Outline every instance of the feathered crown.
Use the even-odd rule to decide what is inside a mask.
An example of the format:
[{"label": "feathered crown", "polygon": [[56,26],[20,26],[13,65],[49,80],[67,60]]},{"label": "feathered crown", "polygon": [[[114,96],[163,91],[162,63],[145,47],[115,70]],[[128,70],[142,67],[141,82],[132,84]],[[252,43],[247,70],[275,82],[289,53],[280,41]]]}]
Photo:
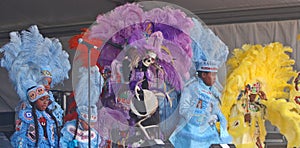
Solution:
[{"label": "feathered crown", "polygon": [[[104,81],[102,76],[100,74],[99,69],[97,66],[95,66],[91,67],[90,77],[90,81],[88,78],[89,78],[88,73],[88,68],[84,67],[80,67],[79,70],[78,75],[74,75],[75,78],[80,80],[75,85],[75,97],[76,103],[78,107],[78,111],[81,113],[78,115],[88,115],[87,109],[89,105],[93,107],[94,108],[91,113],[91,117],[97,117],[97,107],[96,105],[99,99],[103,84]],[[89,97],[88,93],[90,93],[90,101],[87,100],[89,100],[88,95]],[[90,84],[90,90],[87,89],[89,88],[88,84]],[[87,117],[82,117],[85,118]],[[96,120],[98,119],[93,119]]]},{"label": "feathered crown", "polygon": [[[126,4],[115,9],[109,13],[104,15],[100,14],[97,18],[97,23],[90,28],[91,38],[96,38],[105,41],[98,60],[100,67],[110,66],[116,63],[112,61],[125,54],[121,54],[127,46],[136,47],[138,53],[136,58],[143,59],[147,52],[152,54],[155,53],[158,59],[157,64],[161,65],[163,69],[167,71],[165,77],[168,82],[178,90],[182,88],[183,80],[189,79],[190,68],[192,64],[191,60],[192,54],[191,41],[189,34],[194,24],[191,18],[187,17],[187,15],[179,9],[175,9],[169,6],[160,8],[156,8],[146,11],[144,11],[140,5],[135,3],[130,4]],[[131,61],[136,61],[135,59],[131,59]],[[147,51],[154,51],[152,53]],[[136,65],[131,63],[130,65]]]},{"label": "feathered crown", "polygon": [[192,45],[193,51],[193,61],[196,67],[196,71],[202,69],[199,66],[204,64],[208,66],[212,65],[212,66],[215,70],[215,67],[219,68],[223,64],[224,64],[227,59],[228,53],[229,53],[228,48],[220,39],[220,38],[215,35],[210,29],[205,26],[202,25],[197,19],[193,18],[194,26],[192,30],[191,31],[191,37],[193,41]]},{"label": "feathered crown", "polygon": [[[78,106],[77,109],[78,114],[80,119],[84,120],[84,121],[88,122],[89,117],[88,114],[88,106],[84,105],[80,105],[82,106]],[[91,116],[90,121],[93,122],[97,122],[97,118],[98,114],[97,107],[96,105],[92,105],[90,106]]]},{"label": "feathered crown", "polygon": [[197,71],[210,72],[217,72],[218,70],[218,66],[216,61],[212,60],[207,60],[209,61],[203,61],[195,62],[196,69]]},{"label": "feathered crown", "polygon": [[39,86],[34,86],[28,89],[27,91],[28,99],[30,102],[34,102],[39,99],[45,96],[49,96],[48,92],[46,91],[43,85],[37,85]]},{"label": "feathered crown", "polygon": [[[275,42],[264,46],[260,45],[252,45],[246,44],[242,46],[242,48],[233,50],[233,56],[227,61],[228,69],[228,73],[224,90],[222,96],[222,111],[229,122],[230,120],[230,116],[233,106],[239,104],[237,103],[240,91],[244,89],[247,84],[253,84],[249,85],[250,93],[257,93],[261,90],[266,94],[266,98],[269,98],[264,102],[259,102],[266,106],[266,115],[264,116],[267,120],[271,121],[272,124],[279,125],[281,119],[289,117],[287,116],[280,116],[283,118],[272,118],[273,116],[277,116],[282,113],[288,113],[289,110],[280,110],[276,104],[280,104],[284,108],[288,106],[291,107],[287,103],[285,99],[288,98],[288,93],[286,90],[293,87],[288,83],[292,77],[296,75],[292,67],[295,61],[291,59],[286,52],[292,52],[292,48],[283,46],[281,43]],[[236,135],[242,134],[235,125],[229,125],[234,127],[229,130],[234,136],[234,139]],[[263,124],[260,133],[260,138],[263,142],[266,132]],[[291,132],[285,130],[285,124],[283,124],[283,132]],[[294,121],[290,117],[289,121]],[[294,122],[299,124],[299,121]],[[297,128],[299,129],[299,125]]]},{"label": "feathered crown", "polygon": [[[97,60],[100,53],[100,48],[102,45],[102,40],[94,38],[90,38],[90,33],[88,29],[82,29],[83,32],[81,34],[73,36],[69,41],[69,48],[76,50],[76,55],[73,61],[77,64],[78,69],[73,69],[73,76],[77,80],[74,84],[75,99],[77,106],[77,110],[79,117],[87,122],[88,120],[88,108],[90,104],[91,110],[91,122],[97,122],[97,108],[96,103],[98,102],[102,88],[104,80],[100,74],[99,69],[97,66]],[[90,57],[90,79],[89,81],[88,70],[89,63],[88,65],[89,55]],[[90,90],[87,89],[89,88],[88,84],[90,84]],[[90,92],[90,98],[87,97]],[[90,103],[88,100],[90,99]]]},{"label": "feathered crown", "polygon": [[162,43],[164,39],[162,32],[158,31],[153,33],[152,33],[148,39],[147,40],[147,44],[144,45],[144,48],[147,50],[151,50],[155,52],[157,54],[161,52],[160,50],[161,50]]},{"label": "feathered crown", "polygon": [[[63,80],[68,78],[68,72],[71,68],[70,63],[68,59],[68,53],[62,49],[61,43],[56,39],[44,38],[39,32],[38,28],[34,25],[29,28],[28,31],[24,30],[20,33],[16,32],[10,32],[10,42],[3,46],[0,50],[0,52],[4,52],[4,56],[1,60],[1,66],[6,68],[9,74],[9,77],[15,88],[18,94],[22,100],[27,100],[27,94],[26,90],[29,88],[25,82],[30,81],[35,83],[39,83],[41,79],[45,78],[45,74],[52,77],[52,86],[63,81]],[[43,70],[48,69],[48,72],[43,72]]]},{"label": "feathered crown", "polygon": [[49,66],[43,66],[45,67],[41,67],[41,70],[42,76],[52,78],[51,69]]},{"label": "feathered crown", "polygon": [[[292,52],[292,49],[289,47],[284,47],[281,43],[275,42],[276,43],[271,43],[265,46],[259,45],[251,45],[247,44],[243,45],[241,49],[235,49],[232,57],[227,61],[228,69],[228,74],[225,89],[223,94],[223,98],[229,98],[231,97],[236,98],[240,90],[244,89],[247,84],[252,84],[252,88],[254,86],[253,82],[260,82],[256,86],[263,87],[264,91],[268,98],[288,98],[288,93],[282,90],[285,88],[291,88],[291,84],[286,83],[296,74],[293,70],[292,65],[294,64],[294,60],[290,59],[286,52]],[[232,106],[232,103],[236,103],[236,100],[224,99],[224,106],[228,106],[225,108]],[[269,59],[276,59],[276,61],[271,62],[267,61]],[[226,113],[229,111],[226,109]],[[225,104],[230,103],[227,105]]]}]

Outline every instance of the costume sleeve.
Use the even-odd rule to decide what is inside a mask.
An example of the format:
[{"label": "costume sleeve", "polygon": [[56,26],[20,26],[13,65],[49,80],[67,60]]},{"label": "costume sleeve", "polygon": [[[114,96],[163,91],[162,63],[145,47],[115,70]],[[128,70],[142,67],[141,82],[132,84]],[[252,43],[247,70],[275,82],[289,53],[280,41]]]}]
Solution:
[{"label": "costume sleeve", "polygon": [[69,139],[68,141],[64,136],[63,138],[63,134],[61,138],[60,137],[60,142],[59,143],[61,148],[68,148]]},{"label": "costume sleeve", "polygon": [[232,142],[232,138],[229,134],[227,130],[227,121],[225,117],[221,111],[219,107],[218,103],[215,103],[216,107],[217,106],[215,110],[217,112],[215,112],[219,120],[220,124],[220,138],[223,143],[230,143]]},{"label": "costume sleeve", "polygon": [[78,146],[77,140],[73,140],[73,137],[74,135],[70,133],[67,129],[68,129],[68,126],[73,125],[77,122],[73,120],[71,121],[66,122],[64,126],[61,130],[61,132],[60,143],[59,143],[61,148],[73,148],[77,146]]},{"label": "costume sleeve", "polygon": [[48,106],[48,110],[49,108],[52,112],[52,113],[58,122],[58,126],[62,126],[63,124],[63,112],[64,112],[60,105],[56,102],[52,92],[50,90],[49,92],[50,100],[53,102]]},{"label": "costume sleeve", "polygon": [[220,104],[221,104],[221,94],[218,90],[217,88],[213,87],[211,87],[211,91],[215,99],[217,99]]},{"label": "costume sleeve", "polygon": [[[26,136],[27,136],[26,134],[28,130],[30,124],[30,120],[32,120],[30,112],[28,112],[21,110],[19,113],[19,117],[16,121],[16,128],[14,133],[11,137],[11,143],[14,148],[18,147],[19,148],[24,148],[28,146],[28,141]],[[27,116],[26,114],[27,113]],[[26,118],[27,117],[29,118]]]},{"label": "costume sleeve", "polygon": [[94,130],[97,135],[97,138],[96,139],[92,141],[92,147],[99,147],[101,142],[101,138],[97,131],[95,130]]},{"label": "costume sleeve", "polygon": [[192,115],[194,111],[192,99],[193,99],[191,92],[190,87],[185,87],[182,93],[180,101],[179,109],[179,113],[184,119],[188,121]]},{"label": "costume sleeve", "polygon": [[18,148],[16,147],[21,148],[26,147],[26,141],[25,136],[26,138],[26,132],[28,125],[29,124],[27,124],[23,122],[24,123],[20,123],[23,125],[20,126],[20,130],[16,131],[15,132],[12,136],[11,139],[11,143],[14,148]]}]

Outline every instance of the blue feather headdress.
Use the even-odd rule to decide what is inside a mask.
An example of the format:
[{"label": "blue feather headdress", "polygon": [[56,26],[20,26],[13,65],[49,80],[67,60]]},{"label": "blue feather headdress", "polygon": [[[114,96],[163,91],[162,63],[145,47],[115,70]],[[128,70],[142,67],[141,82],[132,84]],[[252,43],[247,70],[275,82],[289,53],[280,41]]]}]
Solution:
[{"label": "blue feather headdress", "polygon": [[[228,53],[229,53],[228,48],[223,41],[221,41],[219,37],[214,34],[207,26],[202,25],[200,21],[195,18],[192,18],[194,25],[193,29],[191,31],[191,37],[193,41],[192,44],[193,52],[193,56],[192,60],[195,67],[194,71],[202,71],[217,72],[217,70],[223,66],[227,59]],[[223,87],[219,81],[217,76],[217,80],[214,86],[220,91],[224,88]],[[222,74],[226,74],[226,70],[225,68],[223,73],[222,71]]]},{"label": "blue feather headdress", "polygon": [[68,57],[69,56],[67,52],[63,50],[61,45],[58,39],[44,38],[39,32],[38,27],[35,25],[29,28],[28,31],[26,30],[21,31],[21,33],[15,32],[10,32],[10,42],[0,48],[0,52],[4,52],[4,56],[1,60],[1,67],[5,67],[9,74],[9,77],[15,88],[21,100],[27,100],[26,94],[27,89],[34,83],[38,84],[45,75],[41,72],[46,66],[49,71],[51,69],[52,82],[52,86],[63,81],[64,79],[68,79],[68,72],[71,67]]},{"label": "blue feather headdress", "polygon": [[79,114],[81,118],[87,121],[88,110],[89,102],[88,93],[90,93],[90,97],[91,115],[91,121],[94,122],[98,119],[93,119],[93,117],[97,117],[97,107],[96,105],[99,99],[103,84],[104,80],[102,76],[100,75],[99,68],[96,66],[92,66],[90,69],[90,90],[88,90],[89,79],[88,72],[88,68],[84,67],[80,67],[79,70],[77,77],[79,80],[77,84],[75,84],[75,97],[76,103],[78,108],[77,109]]},{"label": "blue feather headdress", "polygon": [[211,67],[221,68],[219,67],[226,62],[229,51],[228,52],[228,47],[221,41],[219,37],[218,37],[207,27],[202,25],[197,19],[193,18],[192,19],[195,25],[191,31],[191,37],[193,41],[192,43],[193,53],[193,61],[195,65],[196,70],[201,70],[201,67],[204,65]]}]

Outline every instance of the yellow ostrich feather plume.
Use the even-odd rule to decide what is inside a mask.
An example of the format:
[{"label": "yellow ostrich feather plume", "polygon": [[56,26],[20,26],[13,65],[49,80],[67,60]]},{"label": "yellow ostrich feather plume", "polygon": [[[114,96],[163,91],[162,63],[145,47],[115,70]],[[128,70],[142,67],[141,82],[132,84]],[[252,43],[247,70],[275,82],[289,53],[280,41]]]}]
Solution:
[{"label": "yellow ostrich feather plume", "polygon": [[[300,147],[300,120],[300,85],[299,87],[300,81],[300,73],[299,71],[298,75],[295,75],[295,79],[293,82],[293,87],[291,88],[289,101],[283,100],[284,103],[280,103],[276,102],[277,112],[279,114],[283,117],[285,122],[280,122],[280,119],[277,124],[281,132],[284,134],[288,141],[288,147]],[[282,104],[287,104],[283,106],[282,105]]]},{"label": "yellow ostrich feather plume", "polygon": [[[234,129],[230,129],[230,116],[233,106],[237,103],[237,99],[241,90],[243,90],[247,84],[252,84],[258,82],[261,84],[261,89],[266,95],[268,99],[267,101],[261,99],[261,103],[266,106],[266,113],[265,118],[271,122],[274,125],[278,126],[282,133],[287,137],[293,137],[291,136],[287,136],[281,129],[287,128],[282,126],[284,125],[284,121],[290,118],[289,114],[285,116],[278,113],[280,108],[289,109],[291,104],[283,103],[286,100],[280,98],[289,98],[289,94],[286,90],[292,89],[292,84],[288,83],[296,73],[291,66],[296,62],[290,58],[287,52],[292,52],[292,48],[283,46],[280,42],[276,42],[264,46],[262,45],[253,45],[247,44],[243,45],[241,49],[234,49],[231,58],[227,61],[228,71],[227,77],[224,89],[222,93],[222,104],[221,108],[223,113],[229,122],[229,132],[233,137],[234,139],[245,133],[241,132],[238,128]],[[263,143],[264,141],[266,132],[264,124],[260,125],[260,138]],[[258,122],[262,123],[265,121],[262,117]],[[253,129],[250,129],[251,133],[253,134]],[[278,105],[277,108],[273,105]],[[298,123],[297,128],[300,126]]]}]

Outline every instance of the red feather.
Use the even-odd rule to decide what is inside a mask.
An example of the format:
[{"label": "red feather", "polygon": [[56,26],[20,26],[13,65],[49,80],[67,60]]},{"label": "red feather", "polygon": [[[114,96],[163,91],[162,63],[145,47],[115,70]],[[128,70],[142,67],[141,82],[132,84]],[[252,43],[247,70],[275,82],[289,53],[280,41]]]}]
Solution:
[{"label": "red feather", "polygon": [[91,51],[90,57],[91,61],[91,66],[95,66],[97,64],[97,60],[100,54],[100,48],[102,44],[102,40],[94,38],[90,38],[89,35],[90,34],[88,29],[86,28],[81,29],[83,32],[81,34],[73,36],[69,41],[69,45],[70,49],[73,49],[78,51],[79,53],[75,60],[79,60],[85,68],[86,67],[88,66],[88,48],[87,46],[83,44],[79,44],[78,41],[80,38],[84,40],[86,42],[90,44],[98,47],[98,49],[96,49],[92,48]]},{"label": "red feather", "polygon": [[64,122],[70,121],[76,119],[77,119],[78,114],[76,110],[77,106],[76,108],[77,105],[74,97],[75,95],[74,91],[68,98],[67,100],[68,104],[68,106],[66,114],[64,117]]}]

